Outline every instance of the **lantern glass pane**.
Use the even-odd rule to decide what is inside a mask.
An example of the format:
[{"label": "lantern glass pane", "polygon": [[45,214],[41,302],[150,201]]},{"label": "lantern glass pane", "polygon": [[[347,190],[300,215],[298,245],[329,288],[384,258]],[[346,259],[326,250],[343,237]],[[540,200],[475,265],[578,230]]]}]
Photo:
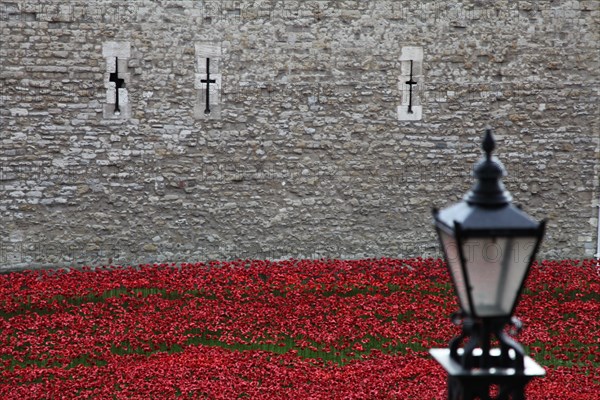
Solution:
[{"label": "lantern glass pane", "polygon": [[465,312],[469,313],[471,312],[468,298],[467,290],[463,273],[459,252],[458,245],[455,237],[452,236],[441,230],[439,232],[443,247],[445,252],[447,264],[453,279],[456,291],[459,298],[460,305]]},{"label": "lantern glass pane", "polygon": [[466,260],[466,266],[468,277],[472,290],[472,297],[475,314],[480,317],[509,316],[521,288],[522,282],[529,266],[530,257],[535,248],[536,238],[530,237],[512,238],[501,237],[497,238],[471,238],[463,243],[463,253]]}]

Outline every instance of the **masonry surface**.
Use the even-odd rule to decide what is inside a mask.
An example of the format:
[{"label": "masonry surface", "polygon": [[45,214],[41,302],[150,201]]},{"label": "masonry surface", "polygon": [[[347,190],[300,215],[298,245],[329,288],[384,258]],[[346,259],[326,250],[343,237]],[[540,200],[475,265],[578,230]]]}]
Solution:
[{"label": "masonry surface", "polygon": [[[430,2],[396,1],[83,1],[0,1],[0,216],[0,268],[19,268],[40,265],[127,264],[243,258],[330,258],[440,256],[431,218],[431,207],[443,207],[458,200],[471,186],[470,170],[481,154],[480,143],[487,124],[494,128],[499,157],[509,171],[505,183],[517,203],[536,218],[550,218],[541,256],[546,258],[591,257],[596,251],[599,189],[599,1],[438,1]],[[115,105],[107,104],[108,50],[121,46],[131,52],[119,71],[126,75],[127,112],[114,118],[107,114]],[[402,48],[422,48],[423,58],[414,91],[421,112],[419,120],[398,120],[407,87],[402,86]],[[203,86],[196,82],[204,67],[197,63],[210,57],[196,49],[217,47],[219,83],[213,116],[203,116]]]}]

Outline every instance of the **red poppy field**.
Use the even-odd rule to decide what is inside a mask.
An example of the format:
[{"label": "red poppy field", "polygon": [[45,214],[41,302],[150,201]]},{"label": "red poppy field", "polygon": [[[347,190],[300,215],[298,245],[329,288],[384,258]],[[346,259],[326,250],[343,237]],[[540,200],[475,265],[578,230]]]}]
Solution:
[{"label": "red poppy field", "polygon": [[[119,399],[444,399],[446,395],[445,371],[427,354],[430,347],[445,347],[457,331],[448,318],[458,308],[447,271],[441,259],[374,259],[351,261],[335,260],[239,261],[52,271],[31,271],[0,275],[0,399],[46,399],[79,398]],[[600,268],[595,260],[566,260],[557,262],[545,261],[534,265],[515,315],[524,321],[524,329],[517,338],[535,360],[546,368],[547,377],[534,380],[528,387],[528,399],[595,400],[600,392]]]}]

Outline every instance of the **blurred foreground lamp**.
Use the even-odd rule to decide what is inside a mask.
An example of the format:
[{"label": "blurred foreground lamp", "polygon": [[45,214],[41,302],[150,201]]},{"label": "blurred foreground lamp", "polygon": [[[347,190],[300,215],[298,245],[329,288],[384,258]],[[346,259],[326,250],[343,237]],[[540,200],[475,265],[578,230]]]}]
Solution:
[{"label": "blurred foreground lamp", "polygon": [[[453,400],[484,399],[524,399],[525,386],[533,377],[545,375],[544,369],[524,354],[523,348],[506,331],[507,325],[520,330],[521,323],[513,314],[531,265],[544,235],[545,221],[537,222],[511,203],[512,198],[504,188],[500,178],[506,175],[504,168],[498,159],[491,154],[496,144],[488,128],[482,146],[486,156],[475,166],[474,175],[477,181],[462,201],[440,211],[434,210],[435,225],[461,309],[452,319],[456,325],[462,324],[462,334],[452,339],[448,349],[431,349],[430,353],[448,371],[448,399]],[[492,340],[495,336],[500,348],[492,348]],[[458,348],[464,342],[464,348]]]}]

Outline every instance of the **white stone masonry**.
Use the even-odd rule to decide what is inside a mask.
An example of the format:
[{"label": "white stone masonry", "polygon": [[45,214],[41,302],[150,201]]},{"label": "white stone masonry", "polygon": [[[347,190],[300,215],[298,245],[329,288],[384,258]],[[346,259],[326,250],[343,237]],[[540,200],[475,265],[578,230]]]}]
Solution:
[{"label": "white stone masonry", "polygon": [[[403,47],[401,51],[400,60],[401,74],[398,81],[398,88],[401,94],[401,103],[398,107],[398,119],[401,121],[421,121],[423,113],[421,100],[422,88],[424,87],[423,76],[423,47],[411,46],[408,47]],[[411,80],[417,84],[411,85],[406,83]]]},{"label": "white stone masonry", "polygon": [[[195,44],[196,58],[196,71],[194,84],[197,91],[197,100],[195,105],[194,114],[197,119],[219,119],[221,116],[221,97],[222,89],[221,66],[222,48],[220,43],[208,42],[200,42]],[[209,86],[208,93],[208,105],[207,102],[207,85]],[[207,64],[209,67],[207,71]]]},{"label": "white stone masonry", "polygon": [[[120,42],[113,41],[103,43],[102,54],[106,61],[106,69],[104,81],[106,92],[106,102],[103,109],[103,117],[106,119],[128,119],[131,115],[131,105],[129,101],[129,93],[128,89],[130,82],[130,75],[128,71],[128,62],[131,56],[131,46],[129,42]],[[118,96],[117,96],[116,83],[110,80],[110,75],[118,72],[118,78],[123,79],[123,83],[122,87],[118,89]],[[118,97],[118,108],[117,105],[117,99]]]}]

